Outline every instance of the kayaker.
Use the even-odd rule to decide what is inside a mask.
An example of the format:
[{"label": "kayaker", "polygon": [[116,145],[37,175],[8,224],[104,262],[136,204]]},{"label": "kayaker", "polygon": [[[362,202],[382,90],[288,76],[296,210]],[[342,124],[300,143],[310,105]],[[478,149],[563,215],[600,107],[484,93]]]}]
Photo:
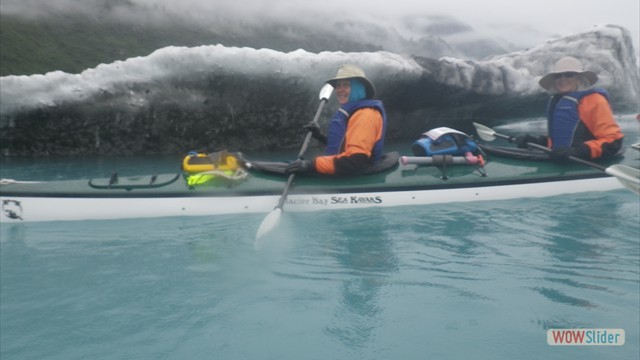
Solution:
[{"label": "kayaker", "polygon": [[552,94],[547,107],[547,127],[548,135],[540,136],[535,136],[528,134],[516,137],[516,142],[519,148],[526,148],[528,142],[546,146],[552,149],[550,156],[553,161],[566,161],[571,156],[586,159],[594,159],[611,157],[619,153],[622,146],[623,134],[613,115],[608,98],[608,94],[605,89],[592,87],[599,80],[595,72],[584,70],[581,62],[573,57],[563,57],[556,62],[551,72],[540,79],[539,84]]},{"label": "kayaker", "polygon": [[382,101],[373,99],[375,95],[375,88],[362,69],[353,65],[344,65],[339,68],[336,77],[325,81],[333,86],[340,106],[333,116],[328,126],[328,135],[324,135],[314,122],[303,127],[307,131],[311,131],[314,138],[327,146],[323,156],[319,156],[312,160],[297,160],[288,165],[286,169],[286,173],[304,173],[315,172],[323,174],[352,175],[368,173],[375,164],[382,158],[384,141],[387,121],[386,114]]}]

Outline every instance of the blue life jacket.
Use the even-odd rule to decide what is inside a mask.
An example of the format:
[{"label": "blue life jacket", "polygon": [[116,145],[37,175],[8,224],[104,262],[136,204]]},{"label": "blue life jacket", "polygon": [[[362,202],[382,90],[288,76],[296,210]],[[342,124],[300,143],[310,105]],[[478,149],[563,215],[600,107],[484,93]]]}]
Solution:
[{"label": "blue life jacket", "polygon": [[[562,96],[554,106],[555,98],[550,99],[547,109],[548,131],[551,140],[553,149],[555,149],[572,146],[577,128],[581,121],[578,112],[578,105],[583,97],[594,93],[598,93],[604,96],[608,100],[608,94],[606,90],[598,88],[581,91],[577,91],[568,93]],[[590,139],[574,139],[580,142],[586,141]]]},{"label": "blue life jacket", "polygon": [[374,163],[380,160],[383,154],[383,148],[387,122],[387,118],[383,103],[379,100],[367,99],[363,99],[358,101],[346,103],[337,110],[333,116],[328,127],[327,138],[327,143],[325,155],[336,155],[343,151],[345,137],[349,119],[353,113],[362,108],[373,108],[380,112],[382,116],[383,122],[382,136],[375,144],[371,154],[371,158]]}]

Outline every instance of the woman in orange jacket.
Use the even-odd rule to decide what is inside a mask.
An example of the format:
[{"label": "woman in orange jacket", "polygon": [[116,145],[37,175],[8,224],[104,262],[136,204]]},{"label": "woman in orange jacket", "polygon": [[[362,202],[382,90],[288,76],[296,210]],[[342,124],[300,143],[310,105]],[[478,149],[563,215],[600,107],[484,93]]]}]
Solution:
[{"label": "woman in orange jacket", "polygon": [[525,148],[527,143],[531,142],[550,147],[552,151],[550,155],[552,160],[564,161],[570,156],[586,159],[593,159],[610,157],[618,154],[621,149],[624,136],[614,118],[608,99],[608,93],[602,88],[593,88],[599,77],[593,72],[584,70],[580,61],[572,57],[563,57],[555,63],[553,71],[540,79],[539,84],[552,94],[547,107],[547,118],[548,136],[533,136],[528,134],[515,138],[519,148]]},{"label": "woman in orange jacket", "polygon": [[333,116],[330,122],[327,135],[322,134],[317,125],[312,123],[303,128],[312,132],[314,138],[326,145],[325,154],[312,160],[296,160],[286,167],[286,173],[304,173],[315,172],[323,174],[352,175],[368,173],[378,163],[382,156],[387,122],[385,109],[381,100],[374,100],[375,90],[373,83],[367,79],[363,70],[353,65],[343,65],[338,71],[337,76],[327,81],[334,87],[340,107]]}]

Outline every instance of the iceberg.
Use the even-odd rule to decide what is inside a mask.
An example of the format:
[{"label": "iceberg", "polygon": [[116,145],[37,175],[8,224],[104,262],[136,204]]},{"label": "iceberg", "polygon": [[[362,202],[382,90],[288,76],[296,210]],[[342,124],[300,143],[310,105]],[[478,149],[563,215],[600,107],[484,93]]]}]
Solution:
[{"label": "iceberg", "polygon": [[[317,94],[325,80],[333,76],[340,64],[351,63],[361,66],[377,87],[377,97],[384,101],[389,114],[389,139],[412,139],[431,128],[446,126],[469,131],[473,120],[491,125],[504,119],[525,116],[542,116],[547,96],[537,83],[557,59],[566,55],[578,56],[587,68],[599,73],[599,86],[609,90],[614,112],[637,112],[639,89],[639,70],[629,31],[616,25],[601,25],[579,34],[548,41],[530,49],[478,60],[468,60],[450,57],[433,58],[382,51],[372,52],[310,52],[300,49],[292,52],[218,45],[191,47],[165,47],[145,56],[100,65],[77,74],[55,72],[26,76],[7,76],[0,78],[0,136],[4,155],[96,153],[100,154],[155,153],[174,153],[203,148],[214,149],[254,150],[287,149],[299,146],[303,125],[309,121],[317,106]],[[334,99],[325,108],[325,120],[336,107]]]}]

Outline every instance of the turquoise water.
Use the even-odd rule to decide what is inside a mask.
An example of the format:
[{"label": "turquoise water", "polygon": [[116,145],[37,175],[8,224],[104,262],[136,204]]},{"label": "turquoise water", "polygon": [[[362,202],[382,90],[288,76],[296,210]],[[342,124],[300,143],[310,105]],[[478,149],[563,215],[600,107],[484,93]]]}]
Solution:
[{"label": "turquoise water", "polygon": [[[3,225],[0,230],[0,359],[56,359],[421,359],[637,359],[640,355],[640,203],[638,195],[622,190],[534,199],[310,213],[285,212],[280,226],[265,239],[259,251],[254,249],[255,234],[265,214],[190,218],[38,223]],[[116,170],[123,175],[177,171],[180,158],[135,158],[4,160],[1,175],[27,181],[105,176]],[[624,346],[548,346],[546,330],[559,328],[604,328],[625,330],[626,342]]]},{"label": "turquoise water", "polygon": [[[281,224],[258,252],[253,248],[255,233],[264,215],[81,222],[36,223],[1,226],[1,294],[0,353],[2,359],[541,359],[633,359],[639,356],[640,278],[640,204],[637,196],[625,190],[539,199],[361,210],[354,212],[285,213]],[[552,328],[618,328],[626,331],[625,346],[558,347],[546,344],[546,330]]]}]

